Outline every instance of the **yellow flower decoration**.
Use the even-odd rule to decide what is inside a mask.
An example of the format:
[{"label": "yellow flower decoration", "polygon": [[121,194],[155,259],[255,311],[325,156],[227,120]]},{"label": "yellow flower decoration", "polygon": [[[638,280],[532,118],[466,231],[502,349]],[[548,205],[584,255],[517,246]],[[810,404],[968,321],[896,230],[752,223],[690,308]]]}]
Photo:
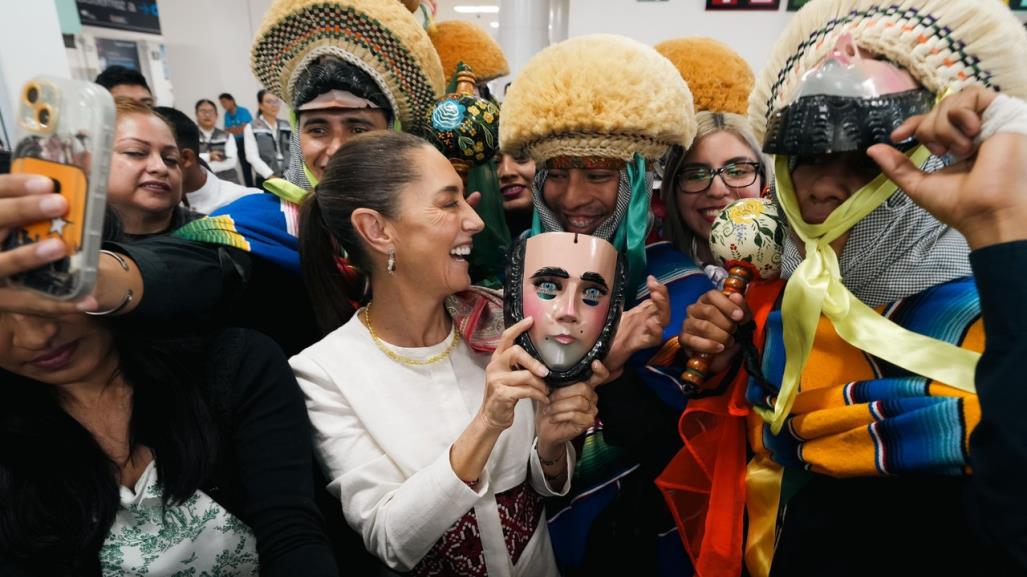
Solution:
[{"label": "yellow flower decoration", "polygon": [[729,217],[732,223],[742,223],[758,217],[763,214],[763,208],[762,204],[756,203],[743,203],[731,208],[729,212]]},{"label": "yellow flower decoration", "polygon": [[480,110],[475,106],[471,106],[467,109],[470,114],[476,116],[480,114]]},{"label": "yellow flower decoration", "polygon": [[489,123],[493,122],[495,117],[494,116],[491,112],[485,112],[483,116],[484,120]]}]

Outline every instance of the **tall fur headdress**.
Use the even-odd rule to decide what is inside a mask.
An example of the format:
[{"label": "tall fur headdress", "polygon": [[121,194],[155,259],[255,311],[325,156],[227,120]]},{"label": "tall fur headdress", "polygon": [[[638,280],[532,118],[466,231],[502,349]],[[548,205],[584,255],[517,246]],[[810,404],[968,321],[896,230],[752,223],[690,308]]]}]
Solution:
[{"label": "tall fur headdress", "polygon": [[654,48],[672,62],[685,80],[694,98],[696,111],[727,112],[743,115],[747,113],[748,102],[755,80],[754,74],[748,62],[726,44],[711,38],[691,37],[670,40],[657,44]]},{"label": "tall fur headdress", "polygon": [[528,154],[539,164],[556,157],[598,157],[629,161],[638,153],[650,160],[658,158],[672,145],[689,146],[694,138],[696,127],[692,96],[686,84],[671,62],[650,47],[621,36],[600,34],[573,38],[546,48],[529,61],[512,84],[503,104],[503,118],[500,132],[501,149],[514,154]]}]

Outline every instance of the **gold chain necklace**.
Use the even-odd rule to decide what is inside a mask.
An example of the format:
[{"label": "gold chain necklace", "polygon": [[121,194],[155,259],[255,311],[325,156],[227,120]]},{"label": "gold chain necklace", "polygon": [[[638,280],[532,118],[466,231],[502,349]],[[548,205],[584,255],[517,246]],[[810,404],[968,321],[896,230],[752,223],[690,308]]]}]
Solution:
[{"label": "gold chain necklace", "polygon": [[374,342],[379,349],[390,358],[400,363],[408,365],[419,366],[430,365],[447,358],[459,343],[460,339],[459,332],[454,326],[452,340],[445,350],[437,354],[425,359],[415,359],[403,356],[389,349],[381,339],[377,336],[370,319],[371,302],[364,308],[364,319],[370,334]]}]

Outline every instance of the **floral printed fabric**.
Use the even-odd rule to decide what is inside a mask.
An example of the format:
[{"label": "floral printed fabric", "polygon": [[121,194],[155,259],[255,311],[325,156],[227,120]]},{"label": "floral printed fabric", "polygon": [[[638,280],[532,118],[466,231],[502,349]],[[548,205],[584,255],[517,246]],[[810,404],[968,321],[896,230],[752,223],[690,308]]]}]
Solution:
[{"label": "floral printed fabric", "polygon": [[134,491],[121,487],[121,507],[100,553],[103,577],[123,576],[206,577],[257,575],[259,569],[254,536],[247,526],[199,490],[183,504],[163,507],[155,464],[151,462],[137,483]]}]

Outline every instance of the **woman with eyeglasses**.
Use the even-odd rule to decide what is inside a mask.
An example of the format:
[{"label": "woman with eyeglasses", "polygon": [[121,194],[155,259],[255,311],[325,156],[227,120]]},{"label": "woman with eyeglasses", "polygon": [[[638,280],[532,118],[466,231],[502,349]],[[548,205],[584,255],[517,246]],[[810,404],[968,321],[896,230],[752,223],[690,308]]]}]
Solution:
[{"label": "woman with eyeglasses", "polygon": [[686,150],[676,146],[669,156],[661,193],[667,208],[667,216],[664,222],[664,238],[704,267],[715,283],[720,281],[715,264],[708,243],[711,225],[718,214],[725,206],[740,198],[751,198],[769,194],[769,184],[773,179],[771,166],[762,154],[746,118],[733,113],[702,111],[697,114],[698,133],[692,146]]}]

